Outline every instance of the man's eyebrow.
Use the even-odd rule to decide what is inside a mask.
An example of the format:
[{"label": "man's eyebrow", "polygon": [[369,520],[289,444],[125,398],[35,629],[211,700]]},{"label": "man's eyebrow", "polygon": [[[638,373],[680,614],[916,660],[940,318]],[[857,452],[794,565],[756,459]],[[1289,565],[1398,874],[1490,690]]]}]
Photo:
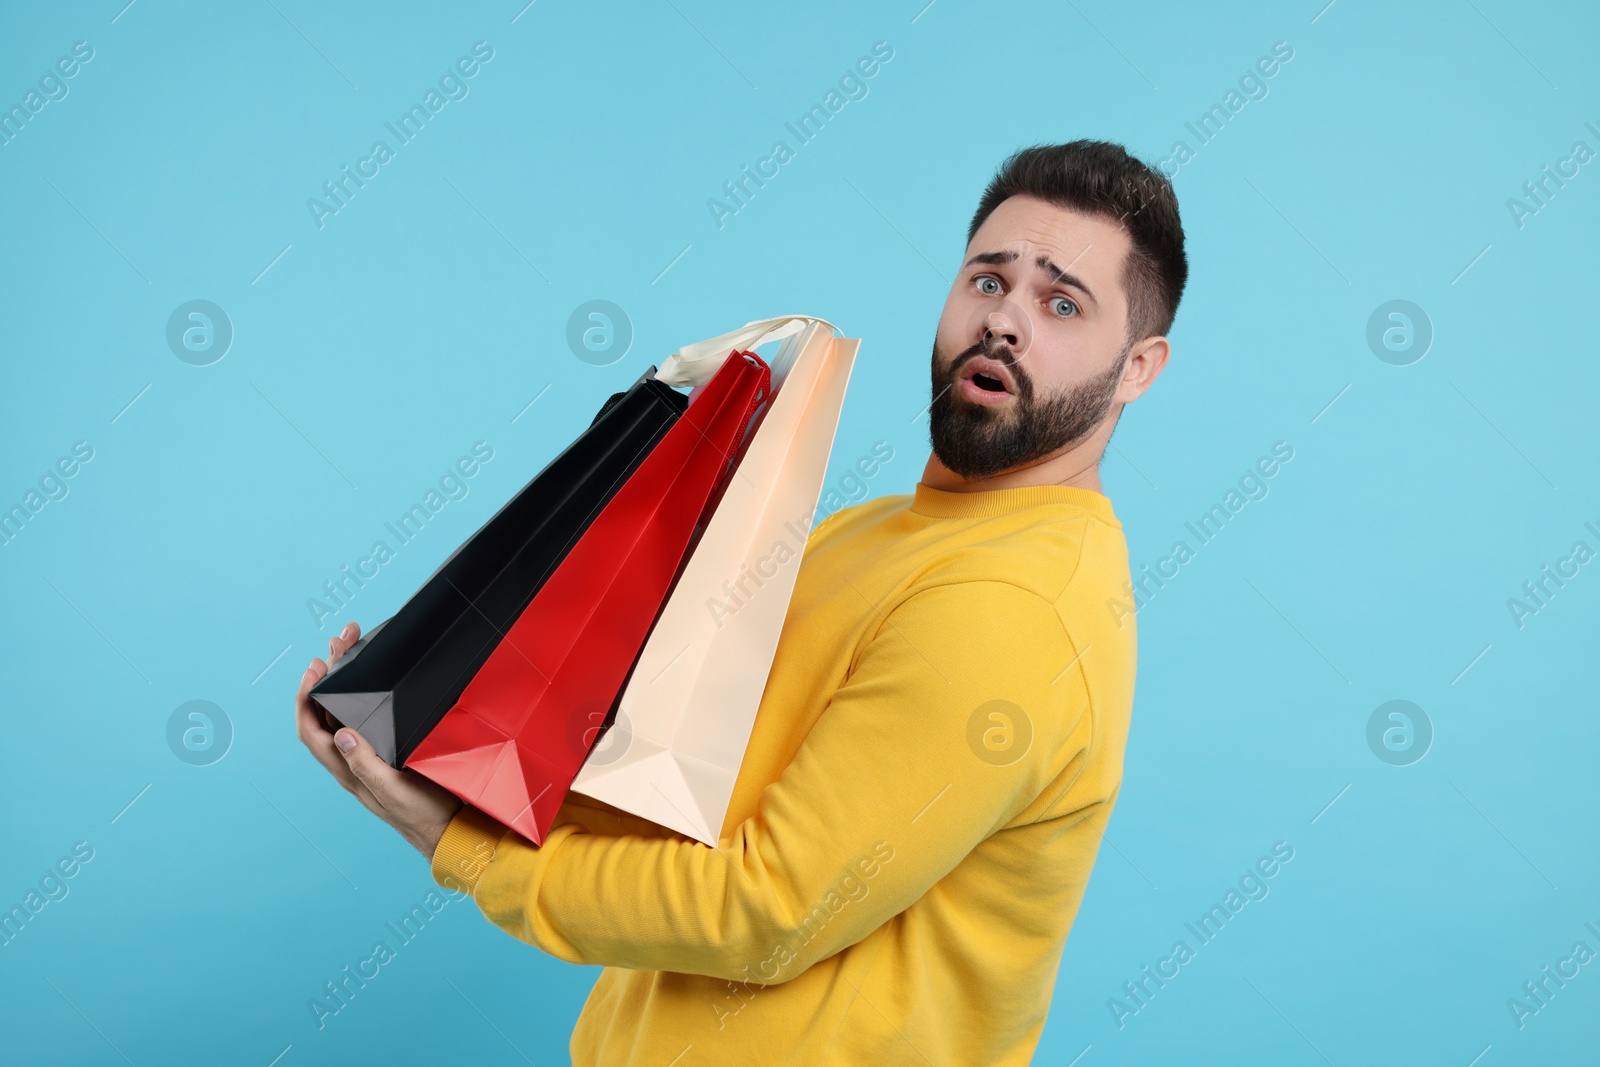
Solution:
[{"label": "man's eyebrow", "polygon": [[[1082,291],[1091,303],[1097,306],[1098,302],[1091,289],[1078,277],[1059,267],[1046,255],[1040,254],[1035,261],[1036,266],[1051,277],[1055,282],[1074,287]],[[1016,261],[1020,257],[1018,252],[1006,250],[975,254],[963,266],[982,265],[1000,265]]]},{"label": "man's eyebrow", "polygon": [[1014,251],[997,251],[977,254],[970,258],[963,266],[970,266],[974,264],[999,265],[1015,261],[1020,255]]},{"label": "man's eyebrow", "polygon": [[1047,255],[1041,254],[1036,259],[1036,265],[1052,277],[1059,283],[1071,286],[1079,289],[1087,296],[1091,303],[1098,303],[1093,293],[1081,279],[1055,265]]}]

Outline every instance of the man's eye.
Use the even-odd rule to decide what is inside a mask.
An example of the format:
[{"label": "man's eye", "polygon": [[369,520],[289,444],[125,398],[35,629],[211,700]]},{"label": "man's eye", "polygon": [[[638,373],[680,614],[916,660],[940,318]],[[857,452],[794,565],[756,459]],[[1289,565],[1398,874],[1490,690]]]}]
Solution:
[{"label": "man's eye", "polygon": [[1051,306],[1054,313],[1062,317],[1070,317],[1078,313],[1078,308],[1070,299],[1063,297],[1058,297],[1052,301]]},{"label": "man's eye", "polygon": [[999,281],[992,276],[983,275],[975,279],[975,284],[979,291],[986,295],[997,295],[1000,291],[1001,287]]}]

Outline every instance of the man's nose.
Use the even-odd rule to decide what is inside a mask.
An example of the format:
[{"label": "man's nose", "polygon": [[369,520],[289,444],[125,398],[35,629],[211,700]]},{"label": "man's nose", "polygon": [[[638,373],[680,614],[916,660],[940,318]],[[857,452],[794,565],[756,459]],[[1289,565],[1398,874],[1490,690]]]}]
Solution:
[{"label": "man's nose", "polygon": [[1019,315],[997,308],[987,313],[980,324],[982,339],[989,348],[1005,347],[1013,359],[1019,358],[1025,353],[1029,338],[1029,331],[1025,321]]}]

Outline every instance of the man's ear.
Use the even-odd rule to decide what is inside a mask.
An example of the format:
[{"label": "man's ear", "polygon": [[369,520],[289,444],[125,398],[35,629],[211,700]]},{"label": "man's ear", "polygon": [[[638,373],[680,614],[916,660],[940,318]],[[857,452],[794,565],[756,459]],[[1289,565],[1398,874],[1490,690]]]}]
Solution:
[{"label": "man's ear", "polygon": [[1132,346],[1125,361],[1123,376],[1113,397],[1114,402],[1121,404],[1129,403],[1139,398],[1154,382],[1166,365],[1170,352],[1170,345],[1166,336],[1154,336],[1146,338]]}]

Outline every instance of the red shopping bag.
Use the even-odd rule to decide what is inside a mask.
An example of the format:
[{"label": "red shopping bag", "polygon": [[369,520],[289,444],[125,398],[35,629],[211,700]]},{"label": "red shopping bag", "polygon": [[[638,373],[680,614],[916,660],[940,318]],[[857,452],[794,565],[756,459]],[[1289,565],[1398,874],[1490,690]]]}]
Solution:
[{"label": "red shopping bag", "polygon": [[751,352],[730,357],[590,526],[509,630],[448,712],[404,763],[533,841],[540,844],[626,679],[697,534],[719,497],[772,391],[768,366]]}]

